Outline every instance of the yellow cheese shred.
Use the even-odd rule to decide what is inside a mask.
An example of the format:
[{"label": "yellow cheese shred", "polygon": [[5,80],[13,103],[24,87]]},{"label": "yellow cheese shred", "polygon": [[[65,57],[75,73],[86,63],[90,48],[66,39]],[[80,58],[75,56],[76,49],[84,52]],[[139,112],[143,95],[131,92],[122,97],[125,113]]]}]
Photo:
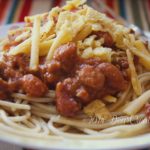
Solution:
[{"label": "yellow cheese shred", "polygon": [[34,19],[33,29],[32,34],[31,45],[31,49],[30,64],[30,68],[31,70],[35,70],[38,69],[39,59],[39,52],[40,36],[40,25],[41,23],[39,15],[38,17],[37,15]]},{"label": "yellow cheese shred", "polygon": [[134,90],[136,94],[137,95],[141,95],[142,94],[142,90],[141,85],[138,79],[136,71],[133,60],[133,57],[130,51],[128,49],[127,52],[127,56],[129,64],[129,68],[131,76],[131,82]]}]

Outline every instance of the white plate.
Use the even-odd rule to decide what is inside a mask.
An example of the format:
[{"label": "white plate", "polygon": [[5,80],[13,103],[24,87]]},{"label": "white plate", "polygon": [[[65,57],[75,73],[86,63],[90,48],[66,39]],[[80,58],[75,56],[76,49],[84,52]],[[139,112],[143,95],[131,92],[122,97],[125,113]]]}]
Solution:
[{"label": "white plate", "polygon": [[[122,150],[142,148],[150,147],[150,134],[147,134],[135,137],[122,139],[118,139],[102,140],[77,140],[79,139],[74,140],[65,138],[56,140],[49,140],[41,139],[43,140],[36,138],[38,139],[28,138],[26,137],[22,138],[19,136],[11,134],[7,134],[0,131],[0,140],[3,141],[10,143],[16,144],[22,146],[33,148],[41,149],[62,150],[80,150],[84,149],[88,150],[101,150],[99,149],[108,150]],[[12,26],[10,25],[6,25],[8,26],[4,26],[0,27],[0,38],[5,36],[7,32],[7,30]],[[17,25],[21,25],[22,27],[22,24],[14,24]]]}]

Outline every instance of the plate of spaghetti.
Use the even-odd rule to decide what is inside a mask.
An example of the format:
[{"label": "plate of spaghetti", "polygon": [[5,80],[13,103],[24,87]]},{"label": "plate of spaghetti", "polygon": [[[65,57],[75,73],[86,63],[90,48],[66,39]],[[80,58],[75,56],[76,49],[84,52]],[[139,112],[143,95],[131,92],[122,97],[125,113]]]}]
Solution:
[{"label": "plate of spaghetti", "polygon": [[25,17],[23,26],[10,28],[7,32],[7,36],[3,37],[0,42],[0,139],[9,142],[30,147],[46,149],[111,149],[132,148],[146,146],[150,146],[150,71],[150,46],[147,41],[143,41],[133,30],[126,27],[114,20],[86,5],[86,0],[74,0],[67,1],[65,6],[53,8],[50,12]]}]

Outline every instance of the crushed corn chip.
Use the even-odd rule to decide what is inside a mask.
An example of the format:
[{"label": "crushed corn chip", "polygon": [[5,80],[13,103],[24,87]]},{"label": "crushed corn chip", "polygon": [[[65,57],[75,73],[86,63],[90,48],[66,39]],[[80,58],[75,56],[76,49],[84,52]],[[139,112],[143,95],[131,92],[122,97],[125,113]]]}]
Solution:
[{"label": "crushed corn chip", "polygon": [[117,102],[117,98],[113,96],[109,95],[108,95],[103,98],[106,102],[115,103]]},{"label": "crushed corn chip", "polygon": [[95,57],[99,57],[103,60],[109,62],[111,62],[111,57],[112,53],[110,52],[112,51],[111,48],[98,47],[94,49],[93,52]]},{"label": "crushed corn chip", "polygon": [[81,15],[73,13],[66,11],[65,11],[61,13],[60,14],[58,18],[58,21],[56,25],[56,31],[58,32],[60,30],[64,23],[64,20],[70,22],[70,27],[72,30],[73,37],[75,37],[77,34],[78,33],[84,28],[85,22],[85,18]]},{"label": "crushed corn chip", "polygon": [[84,28],[82,28],[84,29],[80,31],[75,38],[74,41],[79,41],[84,39],[89,35],[91,35],[89,34],[93,31],[92,30],[91,24],[86,24]]},{"label": "crushed corn chip", "polygon": [[87,47],[91,46],[92,47],[94,43],[94,41],[96,37],[96,35],[93,35],[85,39],[83,43],[85,47]]},{"label": "crushed corn chip", "polygon": [[67,4],[62,8],[65,10],[71,10],[76,8],[80,6],[81,5],[82,5],[87,1],[85,0],[74,0],[70,1],[67,1]]},{"label": "crushed corn chip", "polygon": [[86,59],[90,58],[94,56],[93,51],[91,47],[89,47],[85,49],[82,54],[81,57]]},{"label": "crushed corn chip", "polygon": [[106,107],[104,103],[103,102],[99,100],[96,100],[90,103],[90,104],[83,108],[85,109],[83,110],[85,114],[89,115],[90,116],[94,116],[99,117],[97,118],[101,120],[102,119],[107,120],[111,118],[112,117],[110,112],[109,111]]}]

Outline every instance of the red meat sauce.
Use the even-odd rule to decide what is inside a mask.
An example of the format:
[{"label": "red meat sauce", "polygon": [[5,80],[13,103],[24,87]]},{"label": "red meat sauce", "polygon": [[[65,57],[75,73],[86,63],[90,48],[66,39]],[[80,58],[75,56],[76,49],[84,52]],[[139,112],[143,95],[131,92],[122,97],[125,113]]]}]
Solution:
[{"label": "red meat sauce", "polygon": [[38,71],[31,71],[28,66],[29,66],[29,56],[23,54],[15,56],[4,56],[4,60],[0,62],[0,99],[6,99],[11,96],[11,93],[16,92],[21,92],[34,97],[41,97],[45,95],[48,91],[48,89],[52,89],[56,91],[56,106],[58,111],[61,115],[69,117],[77,115],[82,109],[86,105],[92,101],[96,99],[100,99],[104,96],[109,94],[114,95],[119,92],[124,91],[127,87],[128,83],[123,75],[122,71],[114,65],[110,63],[101,61],[101,59],[99,58],[81,59],[77,54],[77,49],[75,43],[67,43],[57,48],[55,52],[52,60],[48,63],[43,63],[43,57],[39,67]]}]

